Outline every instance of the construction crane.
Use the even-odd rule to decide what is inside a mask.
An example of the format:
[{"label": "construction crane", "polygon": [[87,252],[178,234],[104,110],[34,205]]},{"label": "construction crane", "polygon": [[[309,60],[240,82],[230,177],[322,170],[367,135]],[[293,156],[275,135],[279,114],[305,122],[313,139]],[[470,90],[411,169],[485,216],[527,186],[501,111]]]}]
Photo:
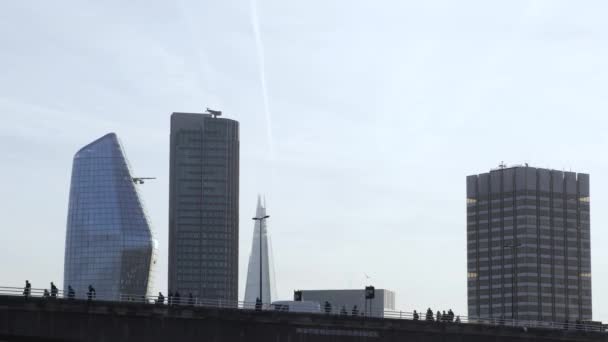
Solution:
[{"label": "construction crane", "polygon": [[157,178],[155,177],[133,177],[132,180],[135,184],[144,184],[144,181],[147,180],[152,180]]}]

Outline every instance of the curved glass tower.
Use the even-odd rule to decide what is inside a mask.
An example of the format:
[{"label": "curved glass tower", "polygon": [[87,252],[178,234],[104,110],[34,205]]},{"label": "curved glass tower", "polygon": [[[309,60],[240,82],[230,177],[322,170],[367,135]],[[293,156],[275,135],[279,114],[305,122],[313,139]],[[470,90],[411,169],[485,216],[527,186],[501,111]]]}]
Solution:
[{"label": "curved glass tower", "polygon": [[121,295],[138,296],[146,295],[151,289],[151,271],[155,261],[155,244],[147,217],[130,172],[128,164],[118,138],[114,133],[110,133],[84,147],[75,154],[73,161],[68,214],[64,268],[64,292],[70,284],[79,298],[85,298],[89,284],[96,288],[97,298],[112,300],[119,299]]}]

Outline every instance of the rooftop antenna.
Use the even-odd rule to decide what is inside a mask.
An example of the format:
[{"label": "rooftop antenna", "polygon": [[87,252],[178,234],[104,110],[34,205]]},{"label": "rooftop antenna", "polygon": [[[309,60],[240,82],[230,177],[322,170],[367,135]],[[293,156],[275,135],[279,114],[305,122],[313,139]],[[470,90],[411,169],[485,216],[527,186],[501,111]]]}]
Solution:
[{"label": "rooftop antenna", "polygon": [[508,166],[503,162],[505,161],[501,161],[500,165],[499,163],[499,167],[500,169],[504,169]]},{"label": "rooftop antenna", "polygon": [[132,180],[135,184],[144,184],[144,181],[147,180],[152,180],[157,178],[155,177],[133,177]]},{"label": "rooftop antenna", "polygon": [[222,112],[217,110],[213,110],[208,107],[206,109],[207,113],[212,115],[214,117],[212,118],[217,118],[217,116],[221,116],[222,114]]}]

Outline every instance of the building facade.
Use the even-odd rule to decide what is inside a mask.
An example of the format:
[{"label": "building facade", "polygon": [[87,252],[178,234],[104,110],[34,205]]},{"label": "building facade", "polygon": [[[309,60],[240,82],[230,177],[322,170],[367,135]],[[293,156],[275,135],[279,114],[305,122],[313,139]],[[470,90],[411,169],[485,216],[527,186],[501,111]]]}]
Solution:
[{"label": "building facade", "polygon": [[375,289],[375,294],[374,298],[366,301],[364,289],[339,289],[335,290],[301,290],[301,301],[316,302],[320,304],[323,311],[325,302],[330,303],[333,312],[338,313],[344,308],[348,314],[352,314],[353,309],[355,306],[359,314],[363,314],[370,316],[383,317],[385,310],[395,310],[395,292],[384,289]]},{"label": "building facade", "polygon": [[89,284],[95,288],[98,298],[114,300],[120,299],[121,295],[128,296],[143,296],[150,293],[152,285],[152,270],[156,262],[155,255],[156,242],[153,238],[149,222],[130,172],[129,166],[117,137],[113,132],[104,136],[79,150],[74,157],[72,171],[67,222],[66,244],[64,264],[64,292],[71,284],[78,298],[85,298]]},{"label": "building facade", "polygon": [[490,172],[467,177],[468,315],[474,317],[492,317],[510,319],[560,322],[582,320],[591,320],[590,204],[589,174],[542,169],[525,166],[506,167],[502,165]]},{"label": "building facade", "polygon": [[171,117],[170,156],[169,244],[169,259],[168,290],[186,296],[190,293],[199,299],[237,301],[238,297],[239,192],[239,126],[237,121],[217,117],[209,114],[173,113]]},{"label": "building facade", "polygon": [[[253,307],[260,296],[260,276],[262,279],[261,286],[262,290],[261,297],[262,303],[269,304],[276,298],[276,290],[271,240],[267,227],[267,220],[256,220],[254,223],[254,229],[251,253],[249,259],[244,301],[246,306]],[[256,211],[256,217],[262,217],[266,216],[266,202],[262,203],[261,197],[258,196]],[[260,262],[262,266],[260,275]]]}]

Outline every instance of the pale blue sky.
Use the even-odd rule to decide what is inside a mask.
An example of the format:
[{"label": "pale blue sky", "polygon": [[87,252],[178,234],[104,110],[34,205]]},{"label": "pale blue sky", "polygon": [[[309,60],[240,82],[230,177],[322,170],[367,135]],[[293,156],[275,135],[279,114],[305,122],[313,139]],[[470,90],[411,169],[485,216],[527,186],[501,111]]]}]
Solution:
[{"label": "pale blue sky", "polygon": [[289,298],[294,289],[363,287],[366,272],[376,286],[396,290],[399,309],[452,309],[466,315],[465,175],[488,171],[502,161],[590,173],[592,198],[592,251],[594,318],[608,321],[608,249],[608,166],[607,151],[608,73],[608,4],[604,1],[307,1],[257,0],[259,30],[263,48],[270,115],[265,114],[250,1],[17,1],[0,3],[0,192],[0,210],[2,238],[0,284],[20,286],[27,277],[36,288],[62,282],[64,242],[71,160],[77,149],[110,131],[119,134],[136,175],[159,177],[141,188],[161,248],[156,280],[160,291],[166,288],[169,114],[174,111],[201,111],[208,105],[241,122],[241,297],[243,293],[257,193],[266,195],[273,239],[278,291],[282,298]]}]

